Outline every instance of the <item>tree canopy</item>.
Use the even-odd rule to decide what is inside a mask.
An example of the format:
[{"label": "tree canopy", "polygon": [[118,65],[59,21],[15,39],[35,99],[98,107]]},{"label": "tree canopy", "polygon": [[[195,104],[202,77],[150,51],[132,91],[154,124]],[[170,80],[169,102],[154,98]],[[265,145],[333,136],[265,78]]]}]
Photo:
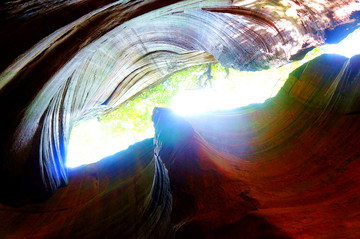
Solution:
[{"label": "tree canopy", "polygon": [[[267,99],[275,96],[285,82],[290,72],[307,62],[325,52],[318,47],[307,53],[303,60],[293,62],[277,68],[254,72],[240,72],[230,68],[225,68],[218,64],[207,64],[194,66],[176,73],[156,86],[148,88],[138,95],[118,107],[108,114],[99,117],[91,123],[87,122],[80,122],[73,128],[70,139],[70,143],[68,153],[68,166],[73,167],[81,164],[94,162],[110,154],[116,153],[134,143],[144,139],[153,137],[154,131],[151,118],[154,107],[165,107],[174,108],[174,100],[180,93],[186,91],[196,93],[197,91],[206,89],[214,91],[228,97],[212,110],[236,108],[244,106],[253,103],[262,103]],[[86,158],[88,162],[74,162],[73,159]],[[91,153],[92,149],[97,149],[102,152],[97,154]],[[85,148],[79,152],[80,146]],[[215,99],[220,100],[221,96]],[[210,68],[210,78],[208,73]]]}]

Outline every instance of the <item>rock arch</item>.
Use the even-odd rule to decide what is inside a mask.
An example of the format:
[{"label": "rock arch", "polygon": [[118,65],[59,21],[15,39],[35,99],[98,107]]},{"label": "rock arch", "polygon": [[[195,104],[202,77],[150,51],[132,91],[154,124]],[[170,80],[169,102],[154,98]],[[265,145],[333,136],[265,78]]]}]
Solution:
[{"label": "rock arch", "polygon": [[[153,117],[157,133],[155,140],[155,152],[150,141],[139,143],[128,150],[100,163],[70,172],[72,178],[69,185],[69,173],[64,164],[69,135],[72,126],[77,120],[106,112],[134,96],[147,87],[157,83],[174,72],[199,63],[217,62],[237,69],[252,70],[278,66],[300,56],[309,48],[320,45],[338,33],[346,34],[355,28],[358,20],[359,3],[350,0],[346,1],[191,1],[125,1],[33,2],[8,2],[1,5],[4,44],[9,46],[4,52],[1,68],[0,102],[4,111],[1,140],[1,199],[2,219],[8,213],[10,220],[1,230],[10,236],[27,237],[67,237],[74,235],[81,237],[114,237],[121,234],[127,237],[187,237],[189,233],[204,237],[257,237],[261,236],[286,237],[320,236],[330,232],[335,237],[356,237],[359,227],[356,212],[358,165],[359,57],[348,60],[342,57],[323,56],[294,71],[277,97],[258,108],[248,108],[230,112],[221,112],[201,118],[179,119],[165,110],[157,109]],[[185,127],[187,134],[172,139],[162,135],[173,127]],[[38,214],[41,219],[34,228],[27,226]],[[19,225],[16,220],[25,214],[27,218]],[[230,203],[219,211],[222,201]],[[115,158],[125,158],[124,165]],[[42,201],[42,204],[22,204]]]}]

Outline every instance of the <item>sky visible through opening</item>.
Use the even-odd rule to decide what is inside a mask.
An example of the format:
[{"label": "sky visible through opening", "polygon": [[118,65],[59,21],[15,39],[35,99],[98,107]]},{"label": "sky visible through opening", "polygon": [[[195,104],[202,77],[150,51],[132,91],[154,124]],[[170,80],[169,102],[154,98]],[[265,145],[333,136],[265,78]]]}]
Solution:
[{"label": "sky visible through opening", "polygon": [[[197,114],[209,111],[239,108],[254,103],[262,103],[266,100],[276,95],[285,82],[289,73],[308,61],[324,53],[333,53],[350,57],[360,53],[360,27],[338,44],[324,45],[309,52],[303,60],[291,63],[278,68],[255,72],[239,72],[232,69],[225,69],[218,64],[210,66],[212,88],[207,80],[209,69],[209,65],[196,66],[175,74],[161,84],[152,89],[146,90],[136,98],[126,103],[120,108],[107,115],[85,121],[78,122],[71,133],[67,156],[67,167],[73,167],[96,162],[105,157],[125,149],[130,145],[155,135],[151,119],[153,107],[167,107],[172,109],[177,113],[181,115]],[[199,88],[199,79],[202,75],[201,86]]]}]

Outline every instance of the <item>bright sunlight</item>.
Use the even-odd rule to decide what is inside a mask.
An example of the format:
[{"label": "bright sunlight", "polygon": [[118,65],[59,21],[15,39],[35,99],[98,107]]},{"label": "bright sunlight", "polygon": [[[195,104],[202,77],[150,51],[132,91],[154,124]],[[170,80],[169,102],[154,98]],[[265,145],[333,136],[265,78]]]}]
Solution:
[{"label": "bright sunlight", "polygon": [[151,120],[152,111],[154,107],[169,107],[179,114],[186,115],[218,110],[238,108],[254,103],[262,103],[269,98],[275,96],[285,82],[289,73],[308,61],[324,53],[333,53],[350,57],[360,53],[360,30],[359,28],[338,44],[325,45],[308,53],[303,60],[288,64],[279,68],[256,72],[239,72],[232,69],[226,69],[219,65],[204,65],[196,66],[175,74],[167,80],[154,88],[146,90],[136,98],[126,103],[112,113],[86,121],[80,121],[72,130],[68,149],[67,162],[67,167],[75,167],[80,165],[93,163],[107,156],[125,149],[130,145],[145,139],[153,137],[154,131]]}]

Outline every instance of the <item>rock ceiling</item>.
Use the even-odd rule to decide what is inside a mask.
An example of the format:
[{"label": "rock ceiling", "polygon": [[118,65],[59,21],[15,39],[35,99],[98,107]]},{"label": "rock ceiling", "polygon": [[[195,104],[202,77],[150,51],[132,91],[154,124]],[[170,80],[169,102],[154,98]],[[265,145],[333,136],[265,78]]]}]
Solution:
[{"label": "rock ceiling", "polygon": [[[294,71],[277,97],[258,108],[247,108],[193,118],[181,119],[164,109],[156,109],[153,118],[156,131],[155,141],[144,141],[110,159],[70,172],[65,167],[66,150],[72,125],[78,120],[107,112],[134,96],[147,87],[158,83],[173,73],[193,65],[218,61],[225,66],[241,70],[256,70],[278,66],[300,57],[312,47],[344,37],[358,26],[359,2],[351,0],[343,1],[310,0],[304,1],[108,1],[19,1],[2,2],[0,9],[2,56],[0,63],[0,102],[4,113],[1,128],[1,188],[0,223],[0,230],[10,237],[102,237],[152,237],[157,238],[197,236],[211,238],[242,238],[253,238],[264,236],[279,238],[331,235],[337,238],[360,237],[358,194],[359,146],[359,56],[348,60],[342,57],[323,56]],[[46,200],[40,204],[28,204],[15,209],[11,206]],[[28,226],[36,217],[37,222],[34,227]]]}]

